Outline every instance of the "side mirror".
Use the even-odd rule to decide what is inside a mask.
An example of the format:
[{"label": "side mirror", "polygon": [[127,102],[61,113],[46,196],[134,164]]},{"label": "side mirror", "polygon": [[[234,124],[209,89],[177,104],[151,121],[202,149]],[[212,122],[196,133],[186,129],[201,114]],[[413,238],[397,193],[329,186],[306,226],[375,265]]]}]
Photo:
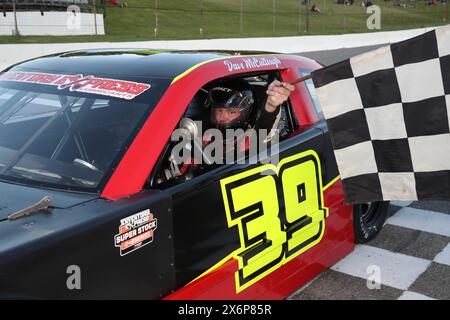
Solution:
[{"label": "side mirror", "polygon": [[192,119],[188,118],[183,118],[180,122],[180,128],[186,130],[186,131],[187,136],[189,136],[191,140],[195,140],[198,134],[198,127],[196,123]]},{"label": "side mirror", "polygon": [[[214,163],[212,159],[211,159],[203,153],[203,146],[201,141],[198,136],[199,132],[199,130],[197,124],[192,119],[188,118],[183,118],[180,122],[180,128],[184,130],[186,134],[190,139],[193,143],[194,148],[199,153],[197,154],[202,154],[203,159],[206,164],[210,165]],[[194,154],[196,154],[195,151]]]}]

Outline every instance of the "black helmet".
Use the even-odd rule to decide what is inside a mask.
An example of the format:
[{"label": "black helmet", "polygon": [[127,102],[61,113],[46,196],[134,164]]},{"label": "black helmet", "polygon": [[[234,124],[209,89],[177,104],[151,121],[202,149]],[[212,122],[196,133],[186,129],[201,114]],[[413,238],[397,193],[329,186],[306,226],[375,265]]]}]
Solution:
[{"label": "black helmet", "polygon": [[[211,123],[219,129],[227,129],[244,128],[246,125],[249,119],[254,101],[253,93],[250,85],[245,80],[234,80],[223,83],[212,88],[209,92],[206,102],[206,107],[210,108],[211,119]],[[238,117],[229,122],[225,123],[217,123],[216,114],[219,110],[215,109],[225,109],[237,111]]]}]

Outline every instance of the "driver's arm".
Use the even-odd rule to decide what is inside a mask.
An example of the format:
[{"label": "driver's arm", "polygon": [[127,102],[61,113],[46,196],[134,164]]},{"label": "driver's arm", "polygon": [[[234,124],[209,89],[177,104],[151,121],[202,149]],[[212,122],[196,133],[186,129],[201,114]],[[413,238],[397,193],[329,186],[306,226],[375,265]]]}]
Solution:
[{"label": "driver's arm", "polygon": [[256,130],[261,129],[265,129],[270,131],[272,129],[278,115],[280,106],[282,104],[289,98],[290,93],[294,90],[294,86],[287,83],[281,82],[275,79],[268,87],[267,92],[267,97],[266,102],[264,108],[260,110],[254,128]]},{"label": "driver's arm", "polygon": [[279,80],[274,80],[268,87],[267,92],[267,98],[264,110],[269,113],[273,113],[278,110],[279,106],[286,101],[289,97],[290,93],[294,90],[294,86],[288,83],[277,81]]}]

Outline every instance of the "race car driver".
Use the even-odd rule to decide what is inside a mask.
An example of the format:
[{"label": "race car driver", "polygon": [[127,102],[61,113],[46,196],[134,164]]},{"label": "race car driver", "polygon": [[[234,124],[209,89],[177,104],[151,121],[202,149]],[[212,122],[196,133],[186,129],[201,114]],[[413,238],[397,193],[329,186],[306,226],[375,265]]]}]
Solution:
[{"label": "race car driver", "polygon": [[[244,80],[233,80],[221,83],[209,90],[204,106],[203,110],[208,110],[210,114],[209,117],[210,127],[222,130],[224,159],[230,155],[234,156],[236,149],[243,153],[250,148],[251,136],[259,134],[259,130],[265,130],[265,133],[269,133],[264,142],[269,142],[273,136],[280,112],[280,107],[288,98],[290,94],[294,89],[293,85],[275,80],[267,87],[264,106],[261,106],[262,102],[256,103],[256,98],[252,89],[248,82]],[[188,158],[179,168],[172,163],[171,170],[167,170],[166,176],[169,180],[171,177],[182,176],[189,179],[196,175],[194,172],[198,167],[198,163],[192,158]],[[211,137],[204,133],[201,143],[205,148],[211,141]],[[226,131],[231,129],[234,133],[229,140]],[[236,132],[241,132],[241,135],[235,135]]]},{"label": "race car driver", "polygon": [[262,129],[271,130],[274,126],[279,111],[280,105],[286,101],[293,90],[294,86],[277,80],[273,81],[268,87],[266,92],[267,98],[264,107],[256,110],[255,119],[252,125],[250,117],[254,111],[255,99],[250,85],[244,80],[233,80],[215,87],[210,90],[206,102],[206,107],[210,109],[211,116],[210,120],[213,126],[222,130],[240,128],[246,130],[249,126],[256,130]]}]

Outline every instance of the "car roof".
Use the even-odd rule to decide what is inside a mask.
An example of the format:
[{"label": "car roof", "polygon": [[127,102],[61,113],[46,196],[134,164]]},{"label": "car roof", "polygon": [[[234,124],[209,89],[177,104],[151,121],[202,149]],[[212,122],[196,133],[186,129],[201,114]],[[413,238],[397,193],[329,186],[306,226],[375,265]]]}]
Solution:
[{"label": "car roof", "polygon": [[11,67],[5,71],[20,70],[61,73],[80,74],[128,75],[132,75],[137,77],[156,78],[165,78],[172,79],[195,66],[213,60],[235,56],[262,55],[279,55],[275,53],[246,51],[237,52],[235,51],[181,51],[161,50],[139,49],[96,49],[92,50],[74,51],[50,55],[26,61]]}]

